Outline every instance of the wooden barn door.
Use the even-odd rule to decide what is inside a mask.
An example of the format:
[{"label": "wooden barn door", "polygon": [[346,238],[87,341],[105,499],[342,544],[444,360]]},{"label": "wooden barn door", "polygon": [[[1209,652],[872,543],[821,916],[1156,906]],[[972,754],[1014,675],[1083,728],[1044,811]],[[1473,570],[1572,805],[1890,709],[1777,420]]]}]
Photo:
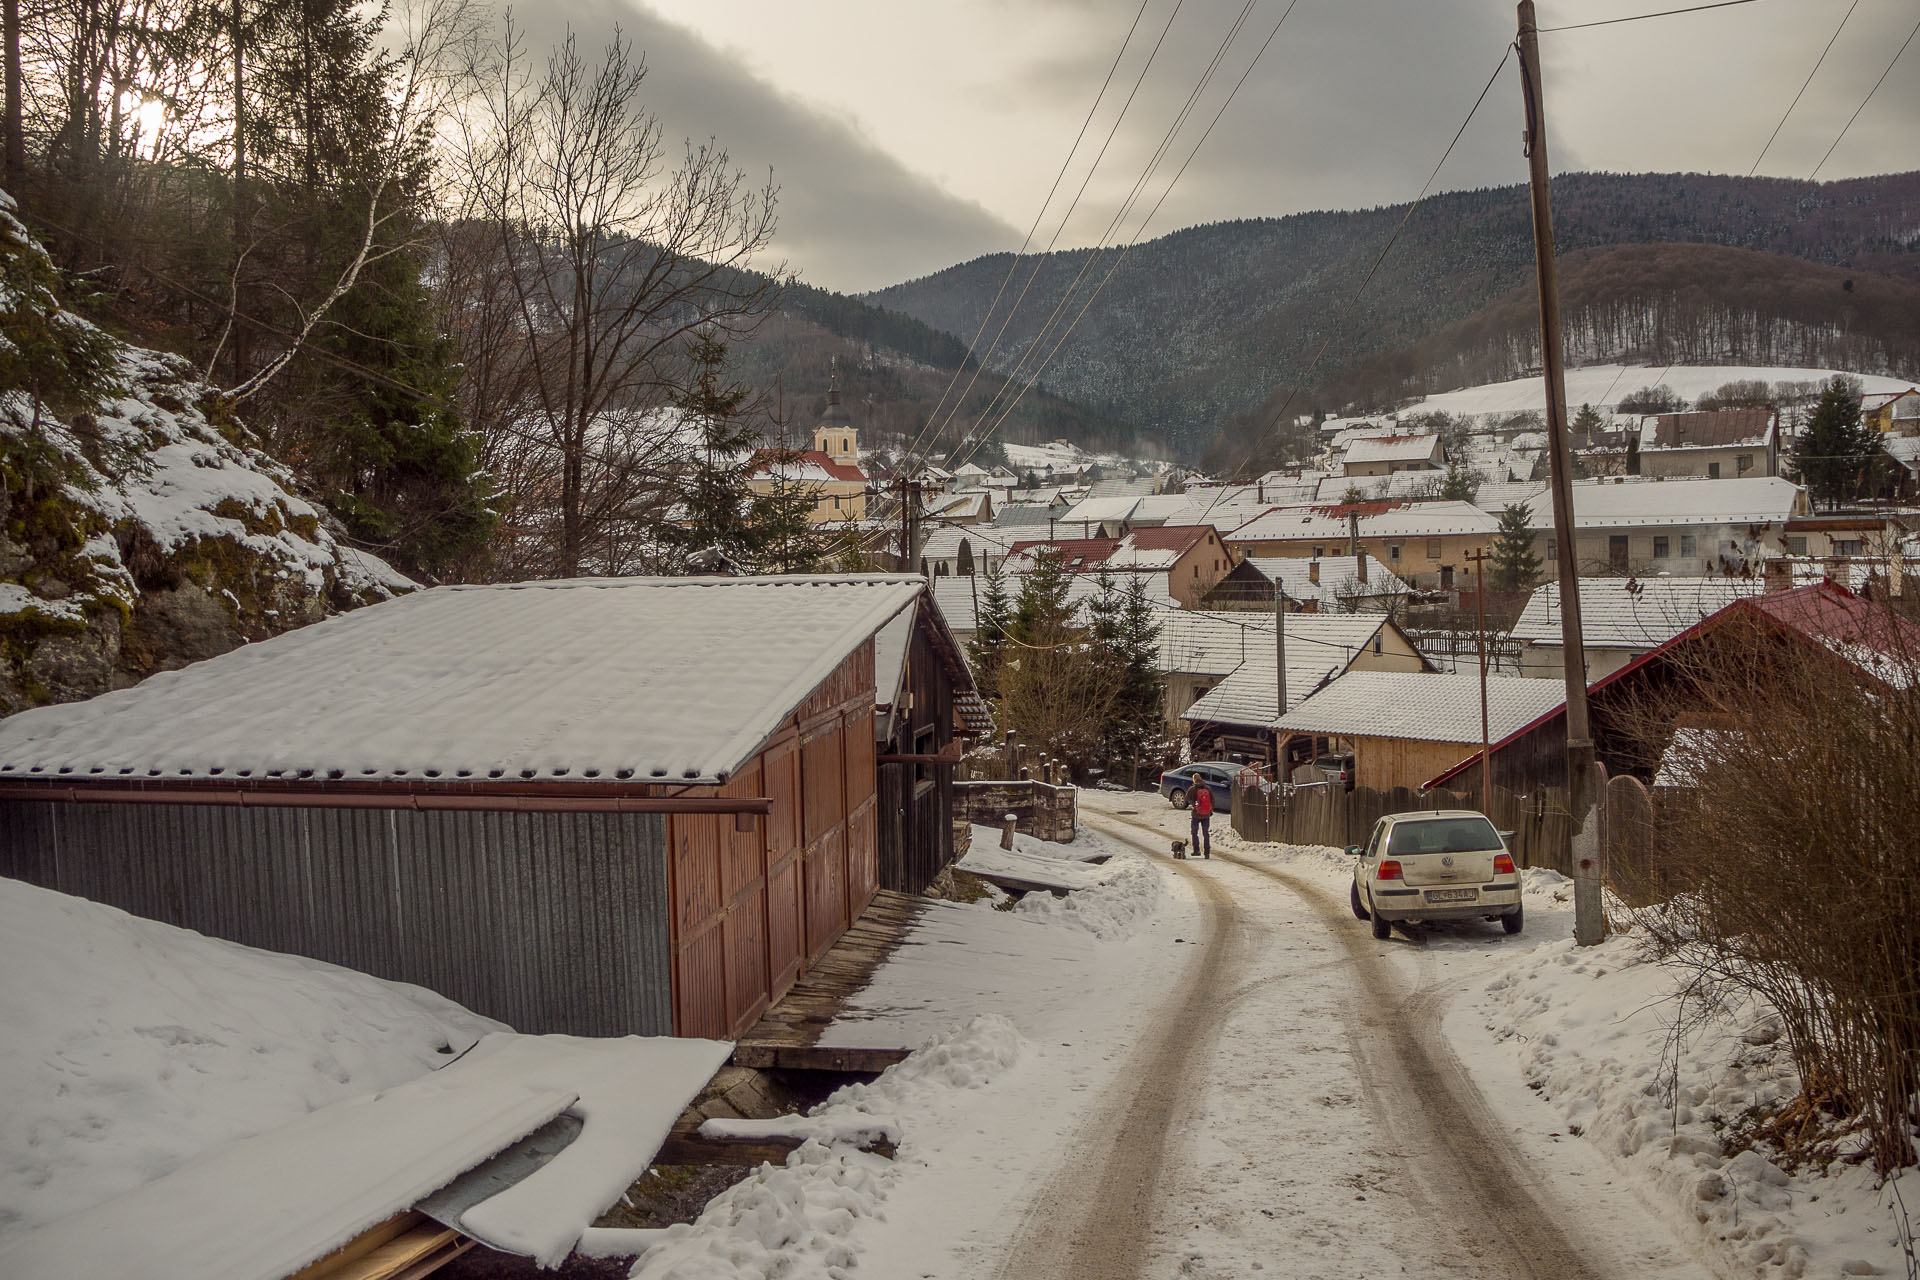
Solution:
[{"label": "wooden barn door", "polygon": [[802,732],[800,749],[805,849],[803,876],[806,924],[806,953],[809,961],[817,960],[843,931],[848,923],[848,871],[843,722],[839,714],[831,713]]},{"label": "wooden barn door", "polygon": [[726,948],[719,823],[712,815],[673,814],[668,823],[674,920],[672,961],[675,1035],[717,1038],[726,1036],[731,1028],[726,987]]},{"label": "wooden barn door", "polygon": [[771,999],[778,1001],[798,978],[805,956],[805,900],[803,888],[800,757],[797,735],[790,730],[761,754],[767,795],[773,803],[766,825],[767,891],[767,946]]},{"label": "wooden barn door", "polygon": [[[725,937],[727,1003],[731,1036],[741,1035],[763,1015],[770,1001],[768,934],[767,820],[755,818],[741,831],[741,823],[728,816],[721,816],[718,836],[721,846],[722,893],[725,903],[723,930]],[[762,796],[762,766],[757,762],[734,776],[721,793],[731,799]]]},{"label": "wooden barn door", "polygon": [[848,855],[847,920],[856,919],[875,895],[879,886],[878,833],[879,818],[874,737],[874,709],[871,704],[845,715],[843,725],[846,806],[848,814],[847,843]]}]

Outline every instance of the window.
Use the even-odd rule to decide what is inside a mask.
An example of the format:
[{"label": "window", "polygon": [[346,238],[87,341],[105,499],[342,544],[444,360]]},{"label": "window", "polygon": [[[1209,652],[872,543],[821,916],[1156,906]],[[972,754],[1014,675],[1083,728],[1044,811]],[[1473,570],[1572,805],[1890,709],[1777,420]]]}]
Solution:
[{"label": "window", "polygon": [[1325,557],[1325,551],[1324,544],[1315,544],[1312,549],[1312,556],[1317,559]]},{"label": "window", "polygon": [[1807,538],[1803,535],[1797,536],[1788,536],[1785,541],[1788,554],[1794,556],[1807,556]]},{"label": "window", "polygon": [[1551,561],[1557,560],[1557,539],[1553,537],[1549,537],[1546,542],[1546,558]]},{"label": "window", "polygon": [[1864,546],[1862,540],[1836,540],[1836,549],[1838,554],[1844,556],[1860,556],[1864,554]]},{"label": "window", "polygon": [[1608,563],[1610,570],[1623,571],[1627,568],[1629,555],[1629,541],[1626,535],[1610,535],[1608,539]]},{"label": "window", "polygon": [[1670,538],[1666,536],[1654,536],[1653,541],[1653,558],[1659,560],[1668,558],[1670,553]]},{"label": "window", "polygon": [[1737,473],[1744,473],[1752,469],[1753,465],[1753,460],[1752,455],[1738,455],[1736,458],[1736,469]]},{"label": "window", "polygon": [[1716,461],[1714,462],[1709,462],[1707,472],[1709,478],[1720,478],[1720,463]]},{"label": "window", "polygon": [[1402,544],[1397,542],[1388,543],[1388,557],[1390,562],[1397,562],[1401,560]]},{"label": "window", "polygon": [[1443,564],[1440,568],[1440,588],[1445,589],[1451,589],[1454,584],[1454,571],[1453,566]]},{"label": "window", "polygon": [[1681,535],[1681,556],[1686,557],[1693,557],[1697,555],[1697,543],[1695,535]]},{"label": "window", "polygon": [[1442,542],[1440,538],[1427,538],[1426,543],[1426,557],[1430,560],[1438,560],[1442,554]]}]

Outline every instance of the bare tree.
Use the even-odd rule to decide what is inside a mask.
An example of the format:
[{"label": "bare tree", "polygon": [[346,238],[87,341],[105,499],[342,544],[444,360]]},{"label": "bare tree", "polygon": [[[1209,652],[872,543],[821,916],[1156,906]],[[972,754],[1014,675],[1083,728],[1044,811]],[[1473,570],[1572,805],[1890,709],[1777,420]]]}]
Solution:
[{"label": "bare tree", "polygon": [[780,268],[768,275],[749,269],[773,236],[776,193],[771,181],[755,187],[716,143],[688,144],[677,166],[669,166],[661,123],[639,100],[646,67],[618,32],[596,66],[588,63],[571,32],[535,78],[521,37],[509,21],[499,42],[471,68],[474,110],[464,119],[459,147],[465,184],[457,220],[464,238],[481,228],[494,262],[468,277],[476,287],[452,306],[468,335],[511,353],[487,370],[487,410],[472,419],[516,465],[513,526],[542,550],[541,572],[573,576],[592,559],[614,572],[630,561],[669,509],[686,441],[673,405],[693,382],[687,349],[700,331],[731,338],[749,333],[778,300]]}]

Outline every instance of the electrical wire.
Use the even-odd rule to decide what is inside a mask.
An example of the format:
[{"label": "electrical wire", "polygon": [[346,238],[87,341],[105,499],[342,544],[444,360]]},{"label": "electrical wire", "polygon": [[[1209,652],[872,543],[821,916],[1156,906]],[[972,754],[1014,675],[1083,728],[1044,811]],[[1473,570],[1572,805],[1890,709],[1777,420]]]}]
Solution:
[{"label": "electrical wire", "polygon": [[1749,171],[1748,177],[1752,177],[1806,91],[1817,72],[1858,6],[1860,0],[1852,0],[1852,3],[1780,120],[1775,127]]},{"label": "electrical wire", "polygon": [[1753,3],[1757,0],[1717,0],[1719,2],[1602,20],[1537,29],[1539,35],[1626,23]]},{"label": "electrical wire", "polygon": [[[913,458],[922,437],[939,415],[985,330],[1016,271],[1021,257],[1029,246],[1065,176],[1119,67],[1151,0],[1141,0],[1141,4],[1094,100],[1054,180],[1021,245],[1011,261],[994,298],[985,312],[965,355],[955,371],[941,397],[907,450],[906,458]],[[1072,206],[1068,207],[1067,216],[1071,216]]]},{"label": "electrical wire", "polygon": [[1869,90],[1862,102],[1849,119],[1825,154],[1809,176],[1809,180],[1814,179],[1872,99],[1914,39],[1916,34],[1920,34],[1920,20],[1915,26],[1880,76]]}]

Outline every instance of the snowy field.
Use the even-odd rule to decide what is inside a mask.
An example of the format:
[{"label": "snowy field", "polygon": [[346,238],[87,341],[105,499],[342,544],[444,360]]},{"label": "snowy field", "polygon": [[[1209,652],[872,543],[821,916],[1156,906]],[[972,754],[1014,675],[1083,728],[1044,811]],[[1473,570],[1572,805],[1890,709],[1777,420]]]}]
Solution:
[{"label": "snowy field", "polygon": [[[1726,366],[1649,366],[1608,364],[1566,370],[1567,399],[1570,406],[1589,404],[1604,411],[1624,396],[1651,385],[1664,385],[1690,403],[1728,383],[1743,380],[1822,382],[1843,371],[1821,369]],[[1544,412],[1544,384],[1541,376],[1530,377],[1466,388],[1431,396],[1400,411],[1401,416],[1437,411],[1466,415],[1504,415],[1527,411]],[[1902,390],[1920,383],[1877,375],[1847,375],[1857,378],[1866,394]]]}]

